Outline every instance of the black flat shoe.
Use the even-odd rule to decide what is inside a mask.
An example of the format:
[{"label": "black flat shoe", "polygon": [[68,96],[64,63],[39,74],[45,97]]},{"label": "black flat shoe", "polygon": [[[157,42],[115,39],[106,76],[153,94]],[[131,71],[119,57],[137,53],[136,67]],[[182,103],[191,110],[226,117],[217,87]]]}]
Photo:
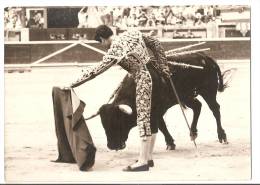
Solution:
[{"label": "black flat shoe", "polygon": [[150,167],[154,167],[154,161],[152,160],[148,160],[148,166]]},{"label": "black flat shoe", "polygon": [[[148,166],[150,167],[154,167],[154,162],[155,161],[151,160],[146,161],[148,162]],[[138,160],[135,161],[138,162]]]},{"label": "black flat shoe", "polygon": [[124,171],[134,172],[143,171],[148,171],[149,169],[149,168],[148,164],[144,164],[146,165],[143,165],[136,167],[127,166],[127,167],[122,170]]}]

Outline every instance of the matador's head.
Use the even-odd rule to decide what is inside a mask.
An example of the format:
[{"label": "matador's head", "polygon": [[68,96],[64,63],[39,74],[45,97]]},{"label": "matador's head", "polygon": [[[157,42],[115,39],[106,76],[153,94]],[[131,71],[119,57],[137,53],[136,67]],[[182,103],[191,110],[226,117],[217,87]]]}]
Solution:
[{"label": "matador's head", "polygon": [[96,30],[95,40],[99,42],[103,45],[108,48],[110,48],[110,46],[112,42],[112,40],[113,32],[111,28],[105,25],[101,25],[97,27]]}]

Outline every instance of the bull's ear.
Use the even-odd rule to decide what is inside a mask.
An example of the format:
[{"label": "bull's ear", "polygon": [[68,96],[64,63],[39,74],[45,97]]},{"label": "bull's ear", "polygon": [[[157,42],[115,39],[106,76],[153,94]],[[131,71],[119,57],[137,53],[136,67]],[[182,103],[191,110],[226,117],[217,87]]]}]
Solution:
[{"label": "bull's ear", "polygon": [[122,104],[118,105],[119,110],[120,110],[125,113],[129,115],[131,115],[133,112],[131,107],[125,104]]}]

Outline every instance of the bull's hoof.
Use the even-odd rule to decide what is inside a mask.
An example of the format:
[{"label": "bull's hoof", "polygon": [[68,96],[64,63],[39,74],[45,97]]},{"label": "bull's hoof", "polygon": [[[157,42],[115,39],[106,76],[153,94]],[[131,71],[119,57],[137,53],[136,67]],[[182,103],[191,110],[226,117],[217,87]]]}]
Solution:
[{"label": "bull's hoof", "polygon": [[166,150],[175,150],[176,146],[175,144],[167,144],[167,146]]},{"label": "bull's hoof", "polygon": [[195,140],[198,136],[197,131],[191,131],[190,133],[190,137],[191,141],[195,141]]},{"label": "bull's hoof", "polygon": [[224,144],[228,144],[227,137],[225,132],[222,128],[221,130],[218,130],[218,136],[219,142]]},{"label": "bull's hoof", "polygon": [[224,141],[223,144],[229,144],[229,142],[228,141]]}]

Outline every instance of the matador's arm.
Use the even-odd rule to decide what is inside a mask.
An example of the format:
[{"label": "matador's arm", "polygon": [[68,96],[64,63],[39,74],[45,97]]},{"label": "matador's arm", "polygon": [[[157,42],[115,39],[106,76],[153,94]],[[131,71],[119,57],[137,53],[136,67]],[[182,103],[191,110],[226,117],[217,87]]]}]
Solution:
[{"label": "matador's arm", "polygon": [[151,36],[143,35],[143,39],[147,47],[148,48],[152,51],[156,60],[151,60],[151,61],[154,66],[158,71],[160,74],[164,74],[165,71],[169,71],[169,68],[167,64],[167,60],[166,56],[164,52],[164,49],[161,44],[159,40]]},{"label": "matador's arm", "polygon": [[104,72],[108,69],[113,65],[123,59],[123,48],[118,45],[115,43],[116,44],[112,44],[110,49],[109,49],[107,53],[103,58],[102,63],[97,66],[89,70],[83,70],[82,73],[78,79],[69,86],[73,88],[76,87],[77,87],[86,82],[94,78],[98,75]]}]

